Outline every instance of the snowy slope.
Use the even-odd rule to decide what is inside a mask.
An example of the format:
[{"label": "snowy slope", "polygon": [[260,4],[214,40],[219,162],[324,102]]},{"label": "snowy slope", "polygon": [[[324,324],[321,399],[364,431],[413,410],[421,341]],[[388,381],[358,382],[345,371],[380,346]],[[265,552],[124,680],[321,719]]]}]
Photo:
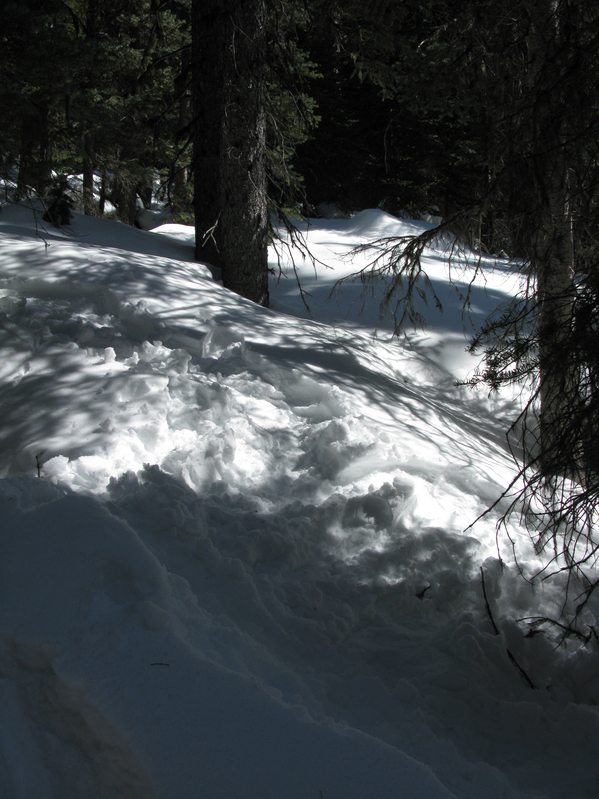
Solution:
[{"label": "snowy slope", "polygon": [[[431,251],[428,262],[446,310],[408,340],[391,341],[384,322],[375,340],[376,296],[358,313],[358,289],[349,285],[327,303],[334,281],[361,266],[342,257],[373,236],[407,234],[419,226],[372,210],[348,220],[312,222],[305,236],[320,265],[295,259],[313,316],[307,320],[293,277],[273,278],[271,311],[260,308],[222,289],[206,266],[193,263],[193,231],[171,224],[148,233],[78,215],[68,231],[42,230],[30,210],[9,206],[0,214],[0,477],[0,697],[0,797],[139,797],[277,799],[568,797],[598,795],[597,653],[574,647],[556,652],[544,637],[525,638],[514,619],[559,608],[559,580],[527,583],[517,573],[508,541],[495,539],[495,517],[487,517],[463,532],[498,495],[514,470],[503,435],[516,406],[512,398],[489,399],[453,385],[476,364],[467,356],[458,295],[448,288],[444,253]],[[487,283],[474,286],[474,313],[480,315],[515,287],[505,265],[488,263]],[[540,565],[522,529],[511,527],[521,563],[531,576]],[[480,567],[502,636],[495,636],[482,595]],[[508,647],[536,687],[529,687],[507,656]]]}]

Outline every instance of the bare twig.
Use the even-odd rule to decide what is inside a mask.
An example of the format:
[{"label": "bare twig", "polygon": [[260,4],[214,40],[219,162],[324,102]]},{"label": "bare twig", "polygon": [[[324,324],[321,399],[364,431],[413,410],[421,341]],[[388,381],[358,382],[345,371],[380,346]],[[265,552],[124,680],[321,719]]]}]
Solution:
[{"label": "bare twig", "polygon": [[41,458],[45,451],[46,450],[42,450],[35,455],[36,466],[37,470],[37,474],[38,478],[41,478],[41,474],[42,464]]},{"label": "bare twig", "polygon": [[[487,611],[494,631],[497,636],[501,635],[499,630],[495,622],[488,599],[485,583],[484,571],[482,567],[480,569],[483,594]],[[508,657],[530,688],[537,689],[537,688],[524,670],[519,664],[509,648],[506,647],[506,652]]]}]

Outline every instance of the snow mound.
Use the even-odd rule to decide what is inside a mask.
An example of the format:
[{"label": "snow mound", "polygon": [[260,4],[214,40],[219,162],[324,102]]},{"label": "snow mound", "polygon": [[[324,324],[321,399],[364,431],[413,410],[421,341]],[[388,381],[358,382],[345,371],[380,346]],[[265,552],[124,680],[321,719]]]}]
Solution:
[{"label": "snow mound", "polygon": [[[443,317],[433,317],[430,332],[393,342],[384,326],[375,339],[376,295],[357,313],[351,291],[326,300],[336,279],[351,274],[350,247],[373,236],[406,234],[423,226],[370,210],[347,220],[323,220],[306,227],[307,240],[323,264],[296,263],[303,286],[310,287],[312,319],[307,319],[292,280],[272,281],[273,310],[265,310],[223,289],[193,257],[192,231],[172,224],[147,232],[77,215],[65,231],[38,230],[31,209],[12,207],[0,216],[0,403],[0,687],[4,711],[0,724],[0,794],[7,797],[112,796],[290,798],[480,797],[570,799],[594,795],[599,741],[597,651],[573,641],[556,652],[551,641],[515,621],[536,612],[559,613],[563,579],[533,580],[540,563],[525,531],[513,524],[508,528],[528,582],[518,572],[509,540],[496,540],[495,513],[475,521],[515,474],[503,432],[519,406],[513,398],[491,400],[454,385],[455,375],[473,369],[442,251],[427,252],[437,290],[447,298]],[[489,262],[487,278],[475,286],[479,313],[513,290],[505,264]],[[588,605],[589,626],[599,609]]]}]

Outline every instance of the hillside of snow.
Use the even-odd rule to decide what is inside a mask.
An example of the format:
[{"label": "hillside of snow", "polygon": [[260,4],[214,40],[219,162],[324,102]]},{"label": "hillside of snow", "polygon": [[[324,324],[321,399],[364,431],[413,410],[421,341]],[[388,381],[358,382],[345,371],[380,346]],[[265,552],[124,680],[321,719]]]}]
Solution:
[{"label": "hillside of snow", "polygon": [[280,251],[286,270],[279,277],[277,254],[272,250],[271,310],[262,309],[224,289],[207,266],[193,262],[193,229],[168,224],[148,232],[78,215],[65,230],[49,229],[30,207],[3,206],[0,217],[0,791],[2,799],[138,798],[201,799],[583,799],[599,792],[599,670],[596,650],[571,641],[558,650],[546,635],[526,636],[528,615],[560,613],[564,578],[534,579],[542,563],[516,519],[509,528],[524,580],[507,537],[496,537],[497,512],[475,520],[495,501],[516,471],[504,435],[518,408],[517,397],[491,397],[454,385],[477,366],[465,349],[470,328],[518,287],[506,262],[488,260],[472,288],[472,319],[462,319],[459,286],[468,287],[473,268],[464,262],[455,290],[448,284],[446,252],[430,250],[425,261],[444,310],[426,309],[429,327],[392,340],[389,320],[378,321],[378,295],[362,297],[360,284],[334,285],[367,263],[351,249],[377,237],[414,234],[424,225],[368,210],[346,220],[313,220],[300,226],[315,263],[295,252],[293,259],[311,314],[301,302],[289,252]]}]

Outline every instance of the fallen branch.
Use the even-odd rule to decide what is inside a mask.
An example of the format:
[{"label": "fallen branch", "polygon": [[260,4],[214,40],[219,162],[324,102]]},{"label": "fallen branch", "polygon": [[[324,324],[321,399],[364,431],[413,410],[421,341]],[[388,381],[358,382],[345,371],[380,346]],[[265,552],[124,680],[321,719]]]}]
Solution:
[{"label": "fallen branch", "polygon": [[[486,590],[484,572],[482,566],[480,569],[483,594],[487,611],[495,633],[496,635],[500,636],[500,632],[495,622],[488,599]],[[513,654],[511,653],[510,649],[506,647],[506,652],[509,658],[529,687],[536,690],[538,689],[524,670],[517,661]]]}]

